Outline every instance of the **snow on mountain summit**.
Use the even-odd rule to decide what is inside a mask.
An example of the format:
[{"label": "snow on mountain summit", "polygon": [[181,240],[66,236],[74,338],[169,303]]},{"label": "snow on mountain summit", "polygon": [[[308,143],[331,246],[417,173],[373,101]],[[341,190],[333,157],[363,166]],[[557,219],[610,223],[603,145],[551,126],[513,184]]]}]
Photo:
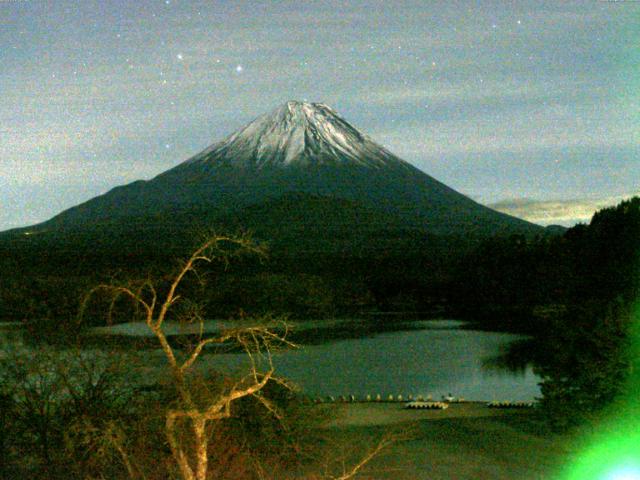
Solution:
[{"label": "snow on mountain summit", "polygon": [[211,166],[223,164],[236,166],[261,168],[269,166],[282,167],[294,165],[334,165],[349,164],[377,168],[394,165],[407,165],[404,161],[398,158],[360,132],[343,119],[331,108],[325,104],[290,101],[270,112],[257,118],[219,143],[213,145],[188,161],[189,164],[197,163]]}]

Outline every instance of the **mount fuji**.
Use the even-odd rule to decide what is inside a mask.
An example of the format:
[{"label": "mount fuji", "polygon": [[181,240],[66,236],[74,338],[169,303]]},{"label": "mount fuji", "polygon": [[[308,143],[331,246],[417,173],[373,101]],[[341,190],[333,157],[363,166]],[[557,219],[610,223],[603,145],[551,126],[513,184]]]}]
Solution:
[{"label": "mount fuji", "polygon": [[75,232],[97,227],[102,229],[117,226],[140,232],[151,225],[170,234],[183,235],[194,226],[222,225],[249,228],[266,237],[274,237],[284,232],[296,231],[297,236],[324,236],[328,241],[340,231],[366,239],[371,232],[399,228],[439,235],[537,234],[544,228],[481,205],[443,184],[390,152],[359,131],[325,104],[290,101],[271,112],[257,118],[233,134],[173,168],[147,181],[138,181],[119,187],[63,212],[43,223],[20,231],[39,232]]}]

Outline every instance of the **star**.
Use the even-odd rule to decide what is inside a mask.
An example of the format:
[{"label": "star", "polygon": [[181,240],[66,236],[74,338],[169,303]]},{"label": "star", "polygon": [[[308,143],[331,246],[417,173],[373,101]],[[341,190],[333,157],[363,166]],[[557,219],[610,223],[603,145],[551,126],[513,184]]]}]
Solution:
[{"label": "star", "polygon": [[243,70],[243,69],[242,65],[237,65],[235,70],[236,70],[237,73],[241,73]]},{"label": "star", "polygon": [[521,23],[521,20],[517,20],[516,24],[517,23],[519,25],[521,25],[522,21]]},{"label": "star", "polygon": [[183,58],[184,58],[182,53],[178,53],[176,56],[177,59],[179,60],[183,60]]}]

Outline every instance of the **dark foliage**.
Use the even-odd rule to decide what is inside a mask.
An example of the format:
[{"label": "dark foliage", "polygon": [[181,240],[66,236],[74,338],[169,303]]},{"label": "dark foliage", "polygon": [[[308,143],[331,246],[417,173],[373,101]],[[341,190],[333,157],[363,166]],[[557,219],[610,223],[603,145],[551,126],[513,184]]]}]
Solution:
[{"label": "dark foliage", "polygon": [[[533,333],[534,339],[516,344],[502,359],[502,364],[520,366],[524,362],[531,362],[542,378],[540,410],[553,428],[564,429],[595,419],[609,405],[627,395],[637,395],[625,389],[637,360],[632,352],[633,341],[637,341],[638,318],[634,318],[634,310],[639,292],[640,244],[640,198],[636,198],[597,212],[589,225],[579,225],[567,231],[565,235],[542,245],[534,245],[523,254],[515,255],[507,262],[512,268],[519,257],[526,264],[533,252],[541,258],[507,281],[508,272],[497,283],[505,297],[500,300],[505,302],[510,292],[515,297],[529,269],[544,267],[545,275],[538,278],[542,285],[533,295],[539,295],[530,305],[529,329],[515,328]],[[506,267],[505,272],[514,271]]]},{"label": "dark foliage", "polygon": [[629,307],[621,302],[605,303],[592,301],[570,309],[554,323],[538,344],[545,353],[539,356],[535,370],[542,377],[540,409],[554,429],[562,430],[589,421],[595,420],[605,407],[620,399],[629,375],[632,360],[629,348],[632,313]]},{"label": "dark foliage", "polygon": [[[106,478],[130,478],[129,469],[140,478],[155,479],[165,478],[172,467],[171,455],[165,441],[165,413],[176,397],[171,383],[162,383],[149,387],[131,384],[131,379],[137,375],[138,366],[133,357],[107,354],[96,357],[72,352],[44,351],[38,355],[13,354],[5,357],[0,366],[0,477],[5,478],[65,479]],[[210,429],[213,478],[242,479],[256,478],[260,468],[269,468],[270,473],[292,468],[308,459],[306,454],[315,444],[314,433],[327,412],[305,408],[303,399],[291,391],[273,382],[262,393],[280,414],[279,418],[266,411],[264,405],[250,396],[234,405],[233,416]],[[199,379],[213,391],[226,380],[223,376],[211,374]]]}]

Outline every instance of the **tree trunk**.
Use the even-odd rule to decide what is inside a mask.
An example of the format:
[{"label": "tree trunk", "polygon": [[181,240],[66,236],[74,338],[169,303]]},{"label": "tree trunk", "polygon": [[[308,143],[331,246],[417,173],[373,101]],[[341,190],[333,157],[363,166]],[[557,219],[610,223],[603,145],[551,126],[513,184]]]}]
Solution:
[{"label": "tree trunk", "polygon": [[206,420],[203,418],[193,418],[193,426],[195,435],[197,463],[197,472],[196,476],[197,480],[206,480],[208,465],[208,441],[205,430],[206,424]]},{"label": "tree trunk", "polygon": [[182,449],[181,449],[175,436],[175,422],[176,418],[173,412],[169,412],[166,421],[166,433],[172,454],[180,469],[183,480],[196,480],[187,457]]}]

